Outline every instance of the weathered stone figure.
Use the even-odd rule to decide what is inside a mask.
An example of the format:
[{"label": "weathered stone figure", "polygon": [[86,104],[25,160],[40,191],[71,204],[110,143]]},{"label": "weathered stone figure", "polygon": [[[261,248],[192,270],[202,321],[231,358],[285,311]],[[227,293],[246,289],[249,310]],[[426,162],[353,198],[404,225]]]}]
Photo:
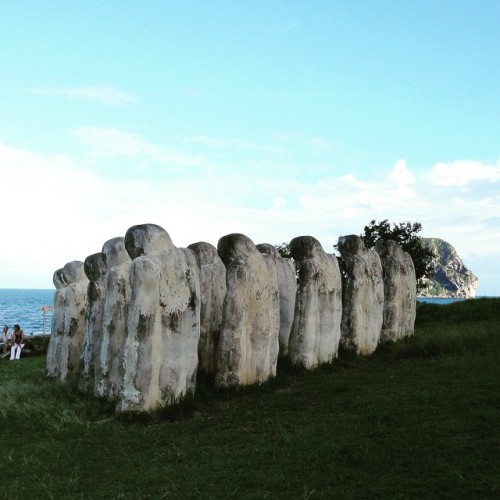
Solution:
[{"label": "weathered stone figure", "polygon": [[376,245],[376,250],[380,257],[383,269],[384,285],[384,308],[381,340],[394,341],[413,334],[416,314],[416,280],[414,264],[410,255],[402,250],[399,244],[392,240],[387,241],[379,240]]},{"label": "weathered stone figure", "polygon": [[224,302],[222,327],[217,356],[217,368],[215,384],[220,387],[228,387],[251,384],[265,381],[276,374],[276,368],[279,345],[278,340],[280,320],[279,311],[278,286],[276,278],[271,275],[263,256],[249,238],[241,234],[230,234],[221,238],[218,243],[218,252],[226,267],[226,276],[227,290]]},{"label": "weathered stone figure", "polygon": [[266,261],[275,267],[277,274],[280,311],[279,352],[279,357],[286,357],[288,353],[288,346],[290,333],[294,317],[295,304],[297,289],[297,283],[294,264],[292,260],[287,258],[282,258],[274,245],[263,243],[257,245],[257,249],[266,256]]},{"label": "weathered stone figure", "polygon": [[63,269],[61,268],[54,272],[53,277],[53,283],[56,289],[54,296],[54,309],[51,324],[51,334],[47,351],[47,375],[51,377],[57,377],[59,371],[61,352],[61,341],[64,334],[65,293],[64,289],[67,284],[64,277]]},{"label": "weathered stone figure", "polygon": [[319,241],[310,236],[301,236],[293,239],[290,243],[290,249],[298,270],[299,281],[295,306],[295,313],[289,341],[288,355],[292,363],[310,369],[322,363],[330,362],[337,356],[341,332],[341,326],[342,304],[341,300],[342,288],[339,266],[335,256],[324,251]]},{"label": "weathered stone figure", "polygon": [[107,270],[103,252],[99,252],[91,255],[86,258],[84,262],[84,270],[89,282],[87,289],[88,302],[84,322],[84,337],[82,351],[80,361],[80,374],[78,384],[80,389],[84,392],[93,392],[94,384],[94,371],[96,358],[98,357],[98,351],[97,347],[101,336],[102,324],[103,305],[105,296],[105,289],[103,276]]},{"label": "weathered stone figure", "polygon": [[198,242],[188,246],[197,256],[200,267],[201,313],[200,320],[200,338],[198,348],[198,357],[199,361],[198,370],[203,373],[215,375],[216,367],[216,355],[222,324],[222,318],[223,304],[226,292],[226,269],[214,246],[205,242]]},{"label": "weathered stone figure", "polygon": [[366,355],[374,352],[380,339],[383,319],[384,295],[384,288],[382,270],[382,266],[379,255],[373,250],[368,250],[359,236],[353,235],[339,237],[338,246],[343,263],[343,269],[346,274],[345,285],[343,289],[343,309],[341,342],[342,346],[361,355]]},{"label": "weathered stone figure", "polygon": [[[55,345],[49,346],[47,358],[48,375],[60,378],[61,380],[76,383],[78,379],[80,360],[83,345],[85,312],[87,307],[87,288],[89,281],[84,272],[84,263],[80,261],[74,261],[66,264],[62,270],[56,271],[54,278],[55,287],[61,286],[56,293],[54,308],[53,327],[50,343]],[[62,314],[60,309],[56,313],[56,309],[63,308]]]},{"label": "weathered stone figure", "polygon": [[197,352],[200,332],[200,280],[198,264],[195,253],[188,249],[175,248],[166,230],[152,223],[131,227],[127,232],[125,238],[126,249],[133,261],[130,270],[131,297],[128,308],[127,335],[125,347],[123,384],[119,394],[118,410],[149,410],[172,402],[180,396],[194,391],[198,358]]},{"label": "weathered stone figure", "polygon": [[108,269],[104,277],[105,300],[103,305],[102,334],[98,340],[97,347],[98,357],[96,361],[94,392],[97,396],[104,397],[111,399],[117,398],[122,385],[123,377],[123,361],[127,329],[127,311],[131,293],[130,276],[131,259],[125,248],[125,237],[116,237],[105,242],[102,251],[106,265]]}]

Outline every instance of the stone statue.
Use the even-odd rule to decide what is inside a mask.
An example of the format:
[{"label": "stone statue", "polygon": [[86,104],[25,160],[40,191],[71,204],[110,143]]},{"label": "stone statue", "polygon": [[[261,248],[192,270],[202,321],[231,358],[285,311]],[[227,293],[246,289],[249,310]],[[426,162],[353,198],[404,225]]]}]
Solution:
[{"label": "stone statue", "polygon": [[84,272],[84,263],[80,261],[73,261],[66,264],[61,271],[56,271],[54,278],[54,285],[59,287],[56,293],[52,326],[54,335],[51,336],[47,355],[48,359],[47,364],[48,375],[56,377],[63,381],[77,383],[85,328],[85,314],[87,306],[87,289],[89,281]]},{"label": "stone statue", "polygon": [[380,257],[383,269],[384,283],[384,307],[381,340],[393,342],[406,336],[414,334],[414,325],[416,314],[416,278],[414,265],[411,257],[408,253],[403,251],[399,244],[392,240],[385,241],[379,240],[376,245],[376,250]]},{"label": "stone statue", "polygon": [[222,327],[217,356],[217,369],[215,383],[217,387],[231,387],[263,382],[275,375],[279,345],[278,341],[280,322],[277,278],[272,276],[262,255],[251,240],[243,234],[230,234],[220,239],[217,247],[219,255],[226,267],[226,276],[227,290],[224,302]]},{"label": "stone statue", "polygon": [[279,345],[279,357],[286,357],[288,353],[288,348],[289,338],[294,316],[295,303],[297,290],[297,284],[295,266],[292,260],[287,258],[282,258],[274,245],[263,243],[257,245],[257,249],[266,257],[266,262],[270,263],[276,269],[278,285],[280,316]]},{"label": "stone statue", "polygon": [[222,318],[223,304],[226,292],[226,269],[214,246],[205,242],[198,242],[188,246],[197,256],[200,268],[201,311],[200,320],[200,338],[198,347],[199,371],[206,374],[215,375],[216,369],[216,355],[222,324]]},{"label": "stone statue", "polygon": [[108,269],[104,277],[105,300],[103,305],[102,334],[97,343],[98,359],[96,363],[94,393],[98,396],[116,400],[122,387],[123,375],[123,362],[125,343],[127,337],[128,303],[131,295],[130,274],[131,260],[125,248],[125,237],[116,237],[105,242],[102,249],[106,265]]},{"label": "stone statue", "polygon": [[102,323],[103,305],[105,296],[104,275],[107,270],[103,252],[99,252],[91,255],[86,258],[84,262],[84,270],[89,282],[87,289],[88,302],[84,320],[84,337],[79,370],[79,389],[84,392],[93,392],[94,384],[95,363],[98,356],[98,352],[97,348],[102,330]]},{"label": "stone statue", "polygon": [[343,267],[345,274],[345,285],[343,289],[343,310],[341,343],[344,348],[354,351],[361,355],[366,355],[374,352],[380,339],[383,319],[384,297],[384,287],[382,271],[382,266],[379,255],[373,250],[366,249],[361,237],[354,235],[339,237],[338,246],[341,255]]},{"label": "stone statue", "polygon": [[289,341],[288,356],[293,364],[310,369],[322,363],[330,362],[337,356],[341,332],[340,328],[342,311],[341,297],[342,293],[341,275],[336,257],[325,252],[318,240],[310,236],[301,236],[293,239],[290,243],[290,249],[298,270],[298,286],[294,318]]},{"label": "stone statue", "polygon": [[47,375],[50,377],[57,377],[59,372],[61,352],[61,341],[64,334],[65,293],[64,289],[67,283],[64,278],[63,269],[61,268],[54,272],[53,277],[53,283],[56,289],[54,296],[54,307],[51,324],[51,335],[49,341],[47,352]]},{"label": "stone statue", "polygon": [[165,230],[159,226],[151,224],[132,226],[126,233],[125,244],[128,253],[133,260],[130,269],[130,279],[131,293],[128,305],[127,336],[125,345],[123,381],[119,396],[118,410],[148,410],[175,402],[181,396],[194,392],[198,359],[198,347],[200,332],[200,274],[196,255],[189,249],[176,248]]}]

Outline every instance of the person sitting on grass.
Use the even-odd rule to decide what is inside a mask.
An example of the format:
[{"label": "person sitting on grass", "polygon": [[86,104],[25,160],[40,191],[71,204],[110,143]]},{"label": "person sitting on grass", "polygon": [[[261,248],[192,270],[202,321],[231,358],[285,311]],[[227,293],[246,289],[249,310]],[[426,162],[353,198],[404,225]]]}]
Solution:
[{"label": "person sitting on grass", "polygon": [[20,328],[19,324],[14,324],[14,330],[12,339],[12,343],[10,360],[16,360],[20,359],[21,350],[24,346],[24,336],[23,332]]},{"label": "person sitting on grass", "polygon": [[8,352],[8,349],[11,343],[12,336],[12,332],[9,331],[9,327],[6,325],[4,325],[1,339],[3,343],[3,349],[2,358],[7,356]]}]

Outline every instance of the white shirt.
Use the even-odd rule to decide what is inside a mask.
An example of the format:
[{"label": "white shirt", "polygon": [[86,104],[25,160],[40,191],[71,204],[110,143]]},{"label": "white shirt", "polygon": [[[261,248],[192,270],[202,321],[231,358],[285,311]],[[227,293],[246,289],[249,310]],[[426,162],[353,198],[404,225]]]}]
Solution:
[{"label": "white shirt", "polygon": [[5,343],[12,339],[12,331],[8,330],[5,334],[2,328],[2,341]]}]

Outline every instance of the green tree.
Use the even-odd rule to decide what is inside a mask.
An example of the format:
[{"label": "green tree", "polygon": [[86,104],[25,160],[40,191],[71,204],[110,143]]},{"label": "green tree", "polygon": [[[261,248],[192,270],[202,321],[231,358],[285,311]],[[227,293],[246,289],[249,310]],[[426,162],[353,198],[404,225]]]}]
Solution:
[{"label": "green tree", "polygon": [[283,242],[283,243],[274,245],[281,257],[286,258],[291,258],[290,245],[289,243]]},{"label": "green tree", "polygon": [[369,225],[364,227],[364,233],[360,235],[364,242],[367,248],[373,248],[378,240],[393,240],[400,244],[401,248],[411,256],[414,264],[417,282],[417,290],[422,290],[425,286],[426,280],[431,278],[435,269],[435,261],[436,257],[434,253],[425,243],[422,237],[417,235],[422,229],[422,223],[415,222],[390,223],[386,219],[379,222],[372,220]]}]

